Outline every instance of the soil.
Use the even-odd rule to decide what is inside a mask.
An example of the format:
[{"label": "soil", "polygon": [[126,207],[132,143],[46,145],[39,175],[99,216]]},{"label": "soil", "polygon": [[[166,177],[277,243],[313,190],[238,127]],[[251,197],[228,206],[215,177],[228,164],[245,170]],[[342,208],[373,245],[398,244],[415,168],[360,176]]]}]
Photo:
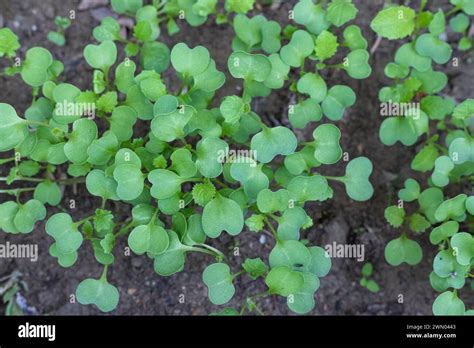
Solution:
[{"label": "soil", "polygon": [[[330,85],[346,84],[352,87],[358,96],[357,104],[349,110],[339,125],[343,134],[342,145],[351,158],[363,155],[369,157],[374,165],[374,172],[371,178],[375,191],[373,199],[361,204],[348,199],[342,186],[335,184],[335,199],[307,207],[316,224],[303,235],[312,244],[323,246],[334,242],[364,244],[366,261],[372,262],[375,270],[374,277],[381,289],[379,293],[372,293],[359,285],[362,263],[354,259],[333,259],[333,266],[328,276],[321,279],[321,286],[316,295],[316,307],[310,314],[318,315],[430,315],[432,302],[436,295],[429,283],[428,278],[435,249],[430,245],[427,234],[418,237],[425,253],[422,263],[415,267],[406,266],[392,267],[385,262],[383,252],[386,243],[397,236],[399,232],[387,226],[383,213],[394,192],[411,174],[409,164],[416,151],[416,147],[409,148],[400,146],[384,147],[378,139],[378,130],[382,120],[379,114],[378,90],[388,82],[384,77],[383,69],[393,56],[397,45],[384,40],[371,58],[373,73],[367,80],[354,81],[343,72],[335,72],[328,76]],[[219,309],[206,300],[206,289],[201,279],[202,271],[210,259],[204,255],[189,255],[183,272],[167,278],[154,274],[152,262],[144,257],[122,255],[125,245],[123,241],[116,249],[116,260],[109,273],[109,281],[118,287],[121,296],[119,306],[112,314],[125,315],[205,315]],[[80,1],[68,0],[57,1],[51,0],[1,0],[0,5],[0,23],[14,29],[21,39],[23,56],[26,49],[38,45],[50,49],[56,57],[65,63],[66,70],[62,78],[82,89],[91,88],[91,70],[82,58],[82,50],[91,40],[91,31],[99,22],[99,18],[108,13],[107,6],[100,5],[84,11],[77,11],[72,27],[67,30],[67,46],[60,48],[46,41],[47,32],[54,29],[53,19],[57,15],[67,16],[70,10],[76,10]],[[75,315],[102,314],[93,307],[69,302],[79,282],[88,277],[99,277],[101,270],[89,247],[81,248],[78,262],[70,269],[62,269],[47,251],[51,241],[40,224],[34,233],[22,236],[0,234],[0,243],[35,243],[39,245],[39,260],[35,263],[23,260],[1,260],[0,265],[0,278],[17,270],[30,289],[22,293],[29,305],[35,307],[40,314]],[[163,31],[163,41],[170,45],[182,41],[192,46],[201,44],[209,49],[220,70],[226,71],[227,58],[231,51],[232,29],[209,22],[195,29],[182,24],[180,33],[170,39]],[[212,243],[232,255],[235,247],[239,248],[240,255],[230,257],[234,270],[247,257],[267,257],[274,243],[268,238],[262,245],[259,241],[260,235],[245,231],[237,239],[224,236]],[[455,52],[460,59],[460,66],[447,68],[451,83],[444,92],[461,100],[474,97],[474,91],[471,87],[474,76],[472,56]],[[287,123],[285,114],[289,99],[288,93],[278,90],[265,100],[258,100],[254,106],[259,114],[271,123]],[[18,78],[1,78],[2,91],[0,101],[15,105],[20,115],[30,105],[31,93]],[[360,11],[355,23],[361,26],[371,46],[376,40],[369,27],[370,19],[382,8],[383,0],[354,0]],[[66,188],[64,202],[75,199],[78,205],[72,213],[76,220],[95,210],[99,202],[84,193],[84,187],[78,186],[77,194],[70,188]],[[237,292],[229,306],[240,307],[247,296],[261,292],[266,288],[262,281],[255,282],[246,277],[239,277],[236,282]],[[283,298],[273,296],[258,301],[264,313],[270,315],[290,314]],[[263,12],[266,17],[278,20],[283,24],[288,23],[288,11],[296,1],[292,0],[271,8],[264,7]],[[229,78],[225,87],[219,92],[218,97],[235,94],[239,82]],[[328,173],[339,175],[344,172],[345,162],[328,168]],[[448,5],[446,1],[434,1],[433,7]],[[472,308],[474,299],[462,294]]]}]

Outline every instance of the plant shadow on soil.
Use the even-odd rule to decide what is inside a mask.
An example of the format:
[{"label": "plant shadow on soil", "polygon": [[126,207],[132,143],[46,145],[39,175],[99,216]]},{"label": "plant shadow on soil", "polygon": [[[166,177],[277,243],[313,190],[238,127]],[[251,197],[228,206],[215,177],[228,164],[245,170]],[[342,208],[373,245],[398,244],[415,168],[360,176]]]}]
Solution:
[{"label": "plant shadow on soil", "polygon": [[[415,267],[406,266],[392,267],[386,263],[383,253],[386,243],[400,233],[388,226],[382,214],[389,201],[394,202],[393,194],[411,174],[409,165],[416,152],[415,147],[407,148],[401,146],[383,147],[378,138],[378,129],[382,120],[379,114],[378,90],[387,82],[383,73],[384,68],[394,54],[398,44],[383,40],[371,59],[373,70],[371,77],[362,81],[352,80],[342,71],[332,71],[326,76],[329,85],[346,84],[352,87],[358,96],[357,104],[349,110],[338,124],[341,130],[343,150],[352,157],[367,156],[372,160],[375,168],[371,178],[375,191],[374,197],[368,202],[358,203],[349,199],[341,185],[334,184],[334,200],[308,206],[308,210],[315,222],[312,228],[303,232],[303,236],[312,244],[323,246],[333,242],[365,245],[365,258],[374,264],[374,277],[382,291],[373,294],[359,285],[362,263],[354,259],[333,259],[333,266],[328,276],[321,279],[321,287],[316,294],[316,306],[311,315],[430,315],[432,302],[436,294],[431,288],[428,278],[432,268],[431,262],[436,251],[430,244],[426,233],[416,238],[421,243],[425,253],[422,263]],[[213,261],[206,255],[188,255],[184,271],[167,278],[154,274],[152,261],[142,256],[123,256],[124,240],[115,249],[116,260],[109,273],[109,281],[118,287],[121,296],[119,306],[112,314],[125,315],[204,315],[220,309],[206,299],[206,289],[201,279],[202,270]],[[91,29],[99,24],[99,18],[109,14],[107,5],[78,12],[71,28],[67,30],[67,45],[61,49],[46,41],[47,32],[54,29],[53,19],[57,15],[67,16],[70,10],[76,10],[79,1],[29,0],[22,1],[4,0],[0,4],[0,23],[13,29],[19,36],[22,44],[21,56],[29,46],[45,46],[66,65],[62,79],[84,89],[91,89],[92,72],[82,57],[82,49],[92,41]],[[44,224],[38,224],[35,231],[29,235],[19,236],[0,234],[0,243],[36,243],[39,247],[39,260],[35,264],[25,260],[1,260],[0,265],[0,277],[17,270],[21,272],[30,289],[22,294],[41,314],[66,315],[101,314],[96,308],[68,302],[79,282],[86,278],[100,277],[101,267],[95,260],[90,245],[83,246],[77,263],[70,269],[62,269],[47,251],[52,240],[44,233]],[[227,58],[231,51],[232,29],[226,26],[217,26],[210,20],[205,25],[194,29],[181,22],[181,32],[170,39],[164,31],[160,38],[170,46],[182,40],[191,46],[202,45],[208,48],[221,71],[226,71]],[[263,245],[259,241],[259,235],[245,230],[236,238],[225,236],[211,243],[230,255],[231,268],[236,269],[246,257],[267,257],[274,243],[269,237]],[[460,100],[474,96],[471,86],[474,75],[472,56],[455,52],[461,62],[458,68],[447,68],[451,83],[444,91]],[[270,124],[288,124],[286,116],[290,97],[288,91],[273,91],[269,98],[255,100],[254,110]],[[32,95],[19,78],[1,78],[2,92],[0,101],[13,105],[21,115],[29,105]],[[76,190],[69,188],[65,190],[63,202],[74,199],[78,206],[72,213],[74,219],[78,220],[94,211],[100,203],[86,193],[84,186],[78,186]],[[376,40],[369,26],[370,20],[384,6],[381,0],[354,0],[360,11],[355,22],[360,25],[371,46]],[[227,306],[240,308],[246,297],[265,291],[263,280],[253,281],[244,275],[236,280],[236,296]],[[283,297],[272,296],[258,301],[264,313],[270,315],[290,314]],[[266,17],[279,20],[283,27],[288,21],[288,11],[296,1],[282,1],[278,6],[262,9]],[[226,95],[238,94],[240,83],[228,76],[225,87],[218,93],[216,101]],[[327,172],[336,175],[343,174],[346,163],[329,167]],[[176,80],[168,71],[163,78],[176,87]],[[312,128],[297,135],[307,139],[311,136]],[[440,4],[445,7],[449,1],[434,1],[433,8]],[[467,299],[468,293],[462,298],[472,307],[473,299]],[[240,256],[233,256],[234,247],[239,247]],[[184,303],[179,302],[180,294],[184,294]],[[122,217],[130,213],[122,208]],[[398,303],[399,295],[403,295],[403,303]]]}]

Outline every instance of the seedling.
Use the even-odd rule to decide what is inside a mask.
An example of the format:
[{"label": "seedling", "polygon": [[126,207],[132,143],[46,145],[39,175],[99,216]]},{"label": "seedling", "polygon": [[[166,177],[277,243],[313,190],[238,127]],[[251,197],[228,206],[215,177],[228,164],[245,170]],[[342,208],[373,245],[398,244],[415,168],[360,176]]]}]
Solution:
[{"label": "seedling", "polygon": [[67,28],[69,28],[71,24],[71,20],[68,18],[57,16],[54,21],[57,28],[56,31],[53,31],[49,32],[47,37],[49,41],[53,43],[58,46],[64,46],[66,42],[65,36],[65,32]]},{"label": "seedling", "polygon": [[[395,61],[388,64],[385,70],[386,76],[395,80],[395,85],[383,88],[378,95],[382,103],[409,104],[405,111],[383,121],[380,130],[380,139],[388,147],[398,142],[406,146],[418,145],[419,152],[411,162],[411,168],[415,171],[430,174],[426,184],[410,178],[405,181],[404,186],[398,193],[398,203],[385,209],[385,217],[390,225],[402,230],[401,236],[387,243],[385,257],[388,263],[395,267],[403,263],[417,265],[423,259],[423,249],[412,237],[430,231],[430,242],[440,250],[433,261],[433,271],[430,276],[430,283],[435,290],[442,293],[433,302],[433,314],[438,315],[458,315],[471,314],[473,310],[467,310],[458,293],[472,276],[472,259],[474,255],[474,241],[470,227],[474,212],[474,197],[461,193],[465,187],[472,187],[474,168],[472,152],[472,119],[474,115],[474,100],[469,99],[457,104],[455,100],[441,94],[448,82],[447,74],[434,70],[437,64],[458,64],[458,59],[452,57],[453,49],[444,39],[448,21],[454,32],[463,34],[458,47],[462,51],[470,48],[470,41],[465,34],[474,11],[473,2],[450,0],[454,6],[447,14],[440,9],[435,13],[426,10],[427,1],[422,0],[419,12],[404,6],[391,6],[380,12],[371,24],[373,30],[382,37],[394,40],[411,36],[410,41],[402,45],[396,52]],[[414,209],[408,209],[405,204],[416,201]]]},{"label": "seedling", "polygon": [[[39,221],[46,220],[46,234],[51,243],[49,252],[63,268],[75,267],[79,248],[91,248],[103,271],[91,270],[91,277],[79,283],[75,294],[79,304],[92,304],[104,312],[114,311],[119,302],[120,292],[110,281],[119,239],[126,239],[131,252],[151,260],[158,275],[169,276],[182,271],[193,253],[209,254],[209,266],[203,270],[203,282],[207,286],[209,300],[216,305],[228,304],[236,293],[235,279],[244,275],[267,286],[262,294],[248,294],[241,310],[225,309],[223,314],[262,313],[256,301],[263,296],[277,295],[285,297],[290,310],[303,314],[315,307],[314,295],[322,278],[330,271],[331,261],[323,249],[300,241],[305,229],[313,225],[305,207],[310,202],[322,202],[334,197],[331,182],[344,185],[348,196],[355,201],[368,200],[374,192],[369,180],[373,167],[366,157],[350,158],[343,176],[324,176],[318,168],[338,163],[344,154],[340,145],[341,131],[332,123],[321,123],[324,115],[329,121],[339,121],[356,101],[355,92],[348,86],[332,85],[323,78],[322,69],[342,70],[355,79],[364,79],[372,72],[368,61],[367,43],[357,25],[348,25],[358,12],[350,0],[334,0],[323,6],[307,0],[299,1],[294,10],[295,31],[283,33],[280,24],[259,15],[249,18],[243,14],[252,8],[254,1],[225,1],[236,35],[227,65],[230,75],[242,82],[242,93],[216,100],[215,94],[227,80],[205,47],[178,43],[170,47],[159,41],[161,16],[169,16],[172,6],[185,7],[186,19],[192,25],[203,23],[216,1],[172,1],[143,6],[140,0],[112,0],[112,7],[121,14],[134,16],[136,23],[132,38],[121,37],[117,20],[107,16],[92,33],[99,44],[86,45],[83,56],[92,70],[92,90],[84,91],[73,85],[59,81],[64,66],[47,50],[39,47],[30,48],[18,72],[24,82],[32,88],[34,101],[21,118],[13,106],[0,103],[0,151],[8,154],[2,164],[10,168],[9,176],[1,179],[9,186],[1,192],[16,198],[0,205],[0,228],[8,234],[32,233]],[[269,259],[265,255],[236,264],[231,253],[218,251],[215,241],[224,233],[234,237],[248,229],[254,234],[266,230],[273,238]],[[253,101],[282,88],[290,91],[298,102],[288,107],[291,127],[266,125],[254,110]],[[62,193],[70,185],[78,185],[100,200],[95,211],[85,212],[81,219],[73,218]],[[9,29],[0,29],[0,56],[14,57],[19,46],[17,38]],[[160,74],[171,68],[181,84],[177,89],[167,85]],[[312,139],[298,139],[292,129],[311,127]],[[61,207],[62,212],[49,214],[50,207]],[[121,48],[127,57],[118,62]],[[343,27],[342,37],[335,35]],[[125,217],[117,212],[129,211]]]},{"label": "seedling", "polygon": [[360,284],[361,286],[366,288],[371,292],[376,293],[380,291],[379,285],[372,279],[370,279],[373,273],[373,267],[372,263],[368,262],[363,265],[361,272],[362,273],[362,277],[360,280]]}]

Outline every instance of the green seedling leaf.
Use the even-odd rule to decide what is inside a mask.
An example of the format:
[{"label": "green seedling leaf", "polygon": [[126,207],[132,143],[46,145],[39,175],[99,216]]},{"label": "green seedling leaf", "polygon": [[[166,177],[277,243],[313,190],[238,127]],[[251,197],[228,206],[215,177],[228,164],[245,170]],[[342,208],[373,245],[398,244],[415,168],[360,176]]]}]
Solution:
[{"label": "green seedling leaf", "polygon": [[420,186],[416,180],[412,179],[407,179],[404,183],[404,189],[400,190],[398,194],[399,198],[406,202],[411,202],[419,198],[420,192]]},{"label": "green seedling leaf", "polygon": [[152,184],[151,192],[150,192],[152,196],[158,199],[165,199],[169,198],[173,196],[177,193],[181,192],[181,185],[185,180],[175,173],[171,171],[162,169],[156,169],[148,174],[148,179]]},{"label": "green seedling leaf", "polygon": [[443,193],[440,189],[432,187],[422,192],[418,198],[418,202],[420,206],[420,210],[428,219],[433,225],[438,222],[435,217],[435,213],[437,209],[444,199]]},{"label": "green seedling leaf", "polygon": [[390,117],[383,121],[379,132],[379,136],[383,144],[390,146],[394,145],[399,140],[404,146],[411,146],[417,141],[418,137],[428,130],[428,118],[424,112],[420,111],[417,115],[395,116]]},{"label": "green seedling leaf", "polygon": [[434,315],[464,315],[465,311],[465,306],[463,302],[457,296],[455,292],[447,291],[441,294],[437,297],[433,303],[432,309]]},{"label": "green seedling leaf", "polygon": [[49,70],[53,63],[53,58],[50,52],[44,48],[38,47],[33,47],[26,52],[26,58],[22,65],[21,74],[22,79],[29,85],[33,87],[37,87],[41,86],[50,79],[50,75]]},{"label": "green seedling leaf", "polygon": [[93,304],[99,308],[103,312],[110,312],[114,310],[117,306],[119,301],[119,293],[116,287],[108,283],[104,277],[98,280],[94,279],[87,279],[81,282],[78,286],[76,290],[76,297],[78,302],[85,305]]},{"label": "green seedling leaf", "polygon": [[169,247],[163,254],[155,256],[154,263],[154,269],[157,274],[164,276],[169,276],[174,274],[183,270],[185,262],[185,258],[186,248],[180,241],[178,235],[173,231],[168,231],[169,239]]},{"label": "green seedling leaf", "polygon": [[449,176],[450,172],[454,169],[454,164],[451,159],[447,156],[440,156],[435,162],[435,168],[432,174],[431,179],[434,185],[441,187],[446,187],[449,183]]},{"label": "green seedling leaf", "polygon": [[326,18],[326,12],[320,4],[316,4],[311,0],[300,0],[294,8],[294,21],[299,24],[304,26],[313,34],[318,34],[327,29],[330,25]]},{"label": "green seedling leaf", "polygon": [[422,56],[429,57],[434,61],[439,64],[445,64],[451,58],[452,52],[451,46],[434,35],[428,34],[422,34],[416,41],[415,47],[417,52]]},{"label": "green seedling leaf", "polygon": [[300,289],[293,293],[287,297],[287,304],[289,309],[298,314],[305,314],[309,312],[313,309],[315,305],[314,294],[319,287],[320,283],[319,279],[315,276],[309,273],[302,273],[303,279],[303,284]]},{"label": "green seedling leaf", "polygon": [[414,232],[420,233],[426,231],[431,225],[422,215],[415,213],[408,218],[410,229]]},{"label": "green seedling leaf", "polygon": [[474,116],[474,99],[468,99],[458,105],[454,110],[453,114],[453,118],[459,120],[465,120],[469,118]]},{"label": "green seedling leaf", "polygon": [[0,57],[13,57],[15,56],[15,52],[21,47],[19,42],[18,39],[17,35],[8,28],[1,28],[0,31]]},{"label": "green seedling leaf", "polygon": [[259,232],[264,228],[264,224],[265,216],[261,215],[254,214],[245,220],[245,224],[251,232]]},{"label": "green seedling leaf", "polygon": [[311,256],[311,260],[308,268],[309,272],[310,272],[318,277],[325,277],[329,272],[331,268],[332,264],[331,259],[326,251],[322,247],[314,246],[309,248]]},{"label": "green seedling leaf", "polygon": [[60,188],[57,184],[53,182],[48,180],[41,183],[37,186],[34,192],[34,199],[39,201],[44,204],[48,204],[52,206],[58,205],[61,201],[62,195]]},{"label": "green seedling leaf", "polygon": [[279,51],[281,47],[280,36],[281,31],[281,27],[279,23],[275,21],[268,21],[264,22],[261,28],[262,38],[262,47],[264,51],[270,54],[275,53]]},{"label": "green seedling leaf", "polygon": [[119,40],[121,39],[120,32],[120,25],[117,20],[112,17],[108,16],[102,19],[100,26],[96,27],[93,31],[93,35],[96,40],[100,42],[111,40],[112,41]]},{"label": "green seedling leaf", "polygon": [[385,209],[384,216],[388,223],[392,226],[396,228],[400,227],[403,223],[405,218],[405,212],[403,208],[399,208],[398,206],[390,206]]},{"label": "green seedling leaf", "polygon": [[[170,113],[162,114],[158,113],[155,106],[155,117],[152,121],[151,125],[151,129],[156,138],[161,141],[170,142],[176,139],[185,137],[184,131],[185,127],[195,114],[195,109],[190,106],[181,105],[176,109]],[[155,105],[157,105],[162,99],[160,98]]]},{"label": "green seedling leaf", "polygon": [[88,158],[87,151],[92,142],[96,139],[98,135],[98,131],[97,126],[93,120],[87,119],[81,119],[74,122],[73,126],[73,130],[69,137],[68,141],[64,146],[64,152],[66,156],[71,162],[79,164],[86,162],[87,158]]},{"label": "green seedling leaf", "polygon": [[322,110],[325,116],[331,120],[336,121],[340,120],[343,116],[346,108],[350,107],[354,104],[356,100],[356,96],[353,90],[349,87],[341,85],[337,85],[330,88],[325,99],[323,100],[322,105]]},{"label": "green seedling leaf", "polygon": [[106,165],[114,155],[119,147],[119,143],[116,135],[112,132],[106,132],[102,137],[93,141],[90,145],[87,150],[88,157],[87,161],[91,164],[96,165]]},{"label": "green seedling leaf", "polygon": [[164,228],[151,223],[149,224],[136,227],[133,229],[128,238],[128,244],[134,253],[141,255],[145,253],[148,253],[154,256],[159,255],[163,253],[168,249],[170,242],[169,236]]},{"label": "green seedling leaf", "polygon": [[322,77],[317,74],[313,73],[307,73],[301,78],[299,80],[297,84],[297,89],[299,93],[306,94],[310,96],[315,102],[319,103],[323,101],[326,97],[327,93],[327,87],[326,83]]},{"label": "green seedling leaf", "polygon": [[222,168],[225,156],[228,151],[228,146],[226,142],[218,138],[206,137],[199,141],[196,148],[197,158],[195,163],[200,173],[205,177],[210,178],[214,178],[218,176],[222,173]]},{"label": "green seedling leaf", "polygon": [[344,43],[352,50],[361,49],[367,49],[368,45],[367,41],[362,34],[361,30],[358,26],[354,25],[350,25],[344,29],[343,35],[344,39]]},{"label": "green seedling leaf", "polygon": [[278,267],[272,268],[266,277],[265,282],[269,288],[269,294],[276,294],[287,297],[299,291],[303,287],[304,281],[303,275],[299,272],[293,271],[288,267],[284,266],[280,266]]},{"label": "green seedling leaf", "polygon": [[332,57],[336,54],[338,46],[337,37],[328,31],[325,30],[319,34],[316,40],[315,45],[315,49],[316,55],[321,62]]},{"label": "green seedling leaf", "polygon": [[260,191],[269,188],[269,180],[267,176],[262,172],[262,165],[258,165],[253,159],[247,158],[231,164],[230,173],[233,178],[241,183],[248,198],[252,199],[256,199]]},{"label": "green seedling leaf", "polygon": [[229,71],[234,78],[238,78],[243,79],[246,81],[251,81],[264,82],[268,77],[272,69],[272,64],[269,59],[265,56],[260,54],[249,54],[245,52],[239,51],[231,54],[228,60],[228,67]]},{"label": "green seedling leaf", "polygon": [[290,200],[290,192],[284,189],[280,189],[279,191],[273,192],[268,189],[264,189],[259,192],[257,198],[257,205],[260,212],[265,213],[271,213],[279,211],[281,212],[286,210],[289,206]]},{"label": "green seedling leaf", "polygon": [[292,154],[296,150],[297,144],[297,139],[293,132],[289,129],[283,126],[279,126],[274,128],[265,128],[259,133],[253,136],[251,142],[251,149],[256,152],[256,156],[259,162],[266,163],[270,162],[278,155],[286,156]]},{"label": "green seedling leaf", "polygon": [[187,77],[193,77],[198,75],[202,73],[206,70],[209,65],[211,60],[209,52],[206,48],[202,46],[198,46],[192,49],[191,49],[184,43],[179,43],[173,47],[170,58],[172,64],[176,71]]},{"label": "green seedling leaf", "polygon": [[253,280],[257,280],[259,278],[264,276],[268,272],[268,268],[266,264],[259,258],[250,259],[248,257],[242,265],[243,268],[247,273]]},{"label": "green seedling leaf", "polygon": [[345,176],[341,179],[345,186],[348,196],[354,200],[359,201],[363,201],[367,200],[371,198],[373,194],[373,188],[370,182],[368,181],[373,169],[373,166],[369,159],[365,157],[359,157],[350,161],[346,168],[346,172]]},{"label": "green seedling leaf", "polygon": [[454,164],[462,164],[468,162],[474,162],[474,139],[466,137],[461,137],[454,139],[451,143],[449,147],[449,156]]},{"label": "green seedling leaf", "polygon": [[106,71],[116,62],[117,56],[117,50],[116,46],[114,42],[109,40],[105,40],[99,45],[87,45],[84,51],[84,56],[88,64],[95,69]]},{"label": "green seedling leaf", "polygon": [[72,219],[70,215],[65,213],[59,213],[50,217],[47,222],[45,227],[47,234],[51,236],[55,239],[56,243],[56,247],[59,253],[64,254],[69,254],[77,251],[82,244],[83,240],[83,236],[78,230],[76,224],[74,224]]},{"label": "green seedling leaf", "polygon": [[412,34],[415,28],[415,20],[416,14],[414,10],[408,7],[402,6],[392,6],[394,7],[389,7],[379,12],[376,17],[372,20],[371,25],[372,30],[376,32],[380,36],[392,40],[404,38]]},{"label": "green seedling leaf", "polygon": [[292,67],[301,67],[304,62],[305,58],[312,54],[314,50],[314,41],[310,34],[303,30],[296,30],[293,34],[290,42],[286,45],[281,48],[280,55],[283,62]]},{"label": "green seedling leaf", "polygon": [[290,70],[290,67],[282,61],[279,54],[273,53],[268,58],[270,61],[272,67],[269,74],[264,82],[265,86],[266,86],[272,89],[279,89],[283,87],[285,82],[288,78],[288,74]]},{"label": "green seedling leaf", "polygon": [[357,49],[348,54],[343,63],[341,68],[345,69],[349,76],[355,79],[364,79],[370,76],[372,69],[368,62],[370,57],[369,52],[363,49]]},{"label": "green seedling leaf", "polygon": [[455,251],[456,260],[460,265],[469,266],[474,255],[474,239],[470,233],[462,232],[457,233],[451,237],[451,246]]},{"label": "green seedling leaf", "polygon": [[86,185],[87,189],[92,195],[100,197],[104,199],[119,200],[119,198],[117,195],[117,182],[111,177],[106,176],[104,172],[100,170],[95,169],[88,174],[86,178]]},{"label": "green seedling leaf", "polygon": [[401,66],[412,67],[419,71],[423,72],[431,69],[432,62],[430,58],[425,56],[420,55],[415,48],[415,43],[406,43],[399,48],[396,53],[395,58],[395,62]]},{"label": "green seedling leaf", "polygon": [[215,61],[211,59],[211,61],[205,71],[198,75],[194,76],[194,80],[193,89],[200,90],[206,92],[213,92],[217,90],[222,87],[225,82],[225,74],[217,70]]},{"label": "green seedling leaf", "polygon": [[219,194],[217,194],[215,198],[208,203],[204,208],[202,218],[202,223],[204,231],[210,238],[218,238],[223,231],[225,231],[231,235],[237,235],[242,231],[244,224],[244,220],[243,213],[239,205],[233,200],[226,198]]},{"label": "green seedling leaf", "polygon": [[14,108],[8,104],[0,103],[0,113],[2,121],[0,125],[0,151],[3,152],[8,151],[14,148],[20,144],[27,136],[28,132],[28,128],[26,120],[20,118],[17,114]]},{"label": "green seedling leaf", "polygon": [[341,137],[341,133],[339,129],[335,126],[331,124],[326,124],[318,126],[313,133],[314,142],[313,142],[315,149],[314,155],[317,161],[327,165],[337,163],[342,156],[342,150],[339,143]]},{"label": "green seedling leaf", "polygon": [[300,240],[300,230],[306,223],[308,217],[303,209],[299,207],[295,207],[290,209],[285,210],[282,216],[278,220],[278,227],[277,231],[278,237],[282,240]]},{"label": "green seedling leaf", "polygon": [[320,175],[313,175],[311,176],[299,176],[291,179],[287,186],[287,188],[290,193],[291,197],[294,201],[302,203],[308,201],[324,201],[330,198],[332,198],[333,192],[327,181],[325,177]]},{"label": "green seedling leaf", "polygon": [[231,300],[235,293],[235,288],[232,282],[233,278],[230,272],[230,269],[228,265],[221,263],[217,263],[210,265],[204,270],[203,275],[203,280],[208,288],[208,295],[210,300],[213,304],[220,305],[227,303]]},{"label": "green seedling leaf", "polygon": [[355,18],[357,14],[358,10],[352,2],[352,0],[332,0],[327,9],[326,19],[331,23],[337,27],[341,27],[341,26]]},{"label": "green seedling leaf", "polygon": [[289,120],[291,124],[294,128],[305,128],[308,123],[313,122],[319,122],[322,116],[322,112],[321,108],[319,104],[316,100],[312,99],[307,99],[293,106],[290,106],[289,113]]},{"label": "green seedling leaf", "polygon": [[447,200],[441,203],[436,210],[434,215],[437,221],[441,222],[450,219],[460,219],[464,220],[464,216],[466,209],[465,204],[467,196],[464,194],[460,194],[455,197]]},{"label": "green seedling leaf", "polygon": [[45,218],[47,213],[43,203],[36,199],[32,199],[24,204],[18,204],[18,210],[13,220],[15,226],[17,231],[21,233],[28,233],[32,232],[35,226],[36,222],[41,221]]},{"label": "green seedling leaf", "polygon": [[434,228],[430,234],[430,242],[435,245],[440,244],[443,240],[447,240],[450,237],[456,234],[459,230],[459,223],[455,221],[448,221],[435,228]]},{"label": "green seedling leaf", "polygon": [[389,242],[385,248],[385,258],[388,263],[393,266],[397,266],[404,262],[410,265],[415,265],[419,263],[422,259],[423,253],[421,248],[417,242],[409,239],[403,235],[402,236]]},{"label": "green seedling leaf", "polygon": [[227,96],[223,101],[220,106],[220,111],[222,115],[227,123],[234,124],[238,122],[243,114],[249,111],[249,106],[240,97],[234,96]]},{"label": "green seedling leaf", "polygon": [[433,169],[435,162],[439,155],[438,149],[432,144],[428,144],[419,151],[413,160],[411,164],[411,169],[418,171],[423,172],[431,171]]}]

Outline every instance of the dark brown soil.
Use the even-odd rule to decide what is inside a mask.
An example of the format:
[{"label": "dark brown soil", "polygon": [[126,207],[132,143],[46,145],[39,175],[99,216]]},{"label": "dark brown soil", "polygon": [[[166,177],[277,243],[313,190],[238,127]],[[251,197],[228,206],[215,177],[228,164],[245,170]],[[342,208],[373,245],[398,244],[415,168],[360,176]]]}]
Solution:
[{"label": "dark brown soil", "polygon": [[[369,157],[375,166],[372,178],[375,190],[373,199],[362,204],[348,199],[342,186],[335,186],[335,199],[308,207],[316,225],[303,235],[313,244],[324,245],[334,242],[365,244],[366,260],[374,263],[375,273],[374,278],[382,288],[378,294],[371,293],[359,285],[362,264],[353,259],[335,259],[330,274],[321,280],[321,287],[316,296],[317,305],[312,314],[340,315],[353,314],[378,315],[429,315],[435,294],[431,288],[428,279],[435,250],[424,235],[419,238],[426,253],[422,263],[416,267],[402,266],[394,268],[385,263],[383,254],[385,243],[398,236],[398,232],[388,227],[382,214],[390,200],[391,194],[410,175],[409,164],[417,149],[398,146],[386,148],[378,140],[378,129],[381,122],[377,93],[386,81],[383,74],[384,67],[392,57],[397,46],[384,40],[372,57],[373,73],[369,79],[355,82],[343,72],[336,72],[329,76],[329,85],[349,84],[358,94],[357,103],[339,124],[343,135],[342,145],[351,158],[363,155]],[[166,279],[154,273],[151,261],[143,257],[123,255],[124,242],[115,251],[116,260],[109,273],[109,280],[119,288],[121,296],[118,308],[113,314],[130,315],[204,315],[218,309],[206,299],[206,289],[201,280],[202,269],[210,262],[208,257],[194,254],[189,256],[184,271]],[[97,17],[107,9],[102,7],[77,12],[77,18],[67,33],[67,46],[59,48],[46,41],[46,35],[54,26],[53,20],[56,15],[66,15],[77,8],[78,1],[30,0],[1,0],[0,5],[0,21],[17,32],[22,42],[22,55],[27,48],[37,45],[46,47],[65,63],[66,71],[63,78],[83,89],[91,88],[91,70],[82,58],[82,50],[91,40],[91,29],[99,23]],[[29,305],[33,306],[42,314],[101,314],[94,308],[68,302],[79,282],[88,277],[99,277],[101,270],[88,246],[84,248],[76,265],[70,269],[61,269],[47,251],[51,241],[44,231],[44,225],[39,225],[34,233],[24,236],[0,235],[0,242],[35,243],[39,245],[40,257],[37,263],[19,260],[0,261],[0,277],[17,270],[21,272],[30,290],[23,293]],[[182,41],[192,46],[201,44],[209,49],[220,70],[226,70],[227,58],[231,51],[230,44],[233,33],[228,27],[219,27],[210,23],[195,29],[181,24],[182,32],[170,39],[163,32],[163,40],[170,45]],[[223,237],[214,244],[231,255],[234,247],[239,247],[240,256],[230,256],[232,266],[236,269],[245,257],[266,257],[274,244],[269,240],[263,245],[259,243],[259,235],[244,231],[238,238]],[[472,81],[474,77],[472,57],[461,55],[461,65],[457,68],[449,68],[450,85],[445,92],[459,99],[473,97]],[[14,105],[20,114],[27,108],[31,99],[30,92],[19,79],[1,79],[2,90],[0,101]],[[256,102],[257,112],[271,122],[284,122],[289,96],[285,91],[274,92],[270,98]],[[383,2],[378,0],[354,0],[360,11],[356,21],[362,28],[371,46],[376,39],[369,28],[370,20],[381,7]],[[264,291],[263,281],[255,282],[245,277],[238,279],[236,296],[228,306],[240,307],[246,296]],[[66,189],[65,200],[74,199],[78,202],[74,216],[77,220],[94,210],[98,202],[85,194],[81,186],[76,196],[71,189]],[[259,302],[264,312],[270,315],[289,314],[284,298],[270,297]],[[288,11],[296,1],[291,0],[274,9],[264,8],[264,15],[277,19],[283,24],[288,22]],[[235,93],[239,81],[229,80],[219,96]],[[342,174],[346,164],[342,163],[327,172]],[[398,303],[399,295],[403,296],[403,303]],[[179,298],[184,293],[184,304]],[[463,297],[468,303],[474,300]]]}]

